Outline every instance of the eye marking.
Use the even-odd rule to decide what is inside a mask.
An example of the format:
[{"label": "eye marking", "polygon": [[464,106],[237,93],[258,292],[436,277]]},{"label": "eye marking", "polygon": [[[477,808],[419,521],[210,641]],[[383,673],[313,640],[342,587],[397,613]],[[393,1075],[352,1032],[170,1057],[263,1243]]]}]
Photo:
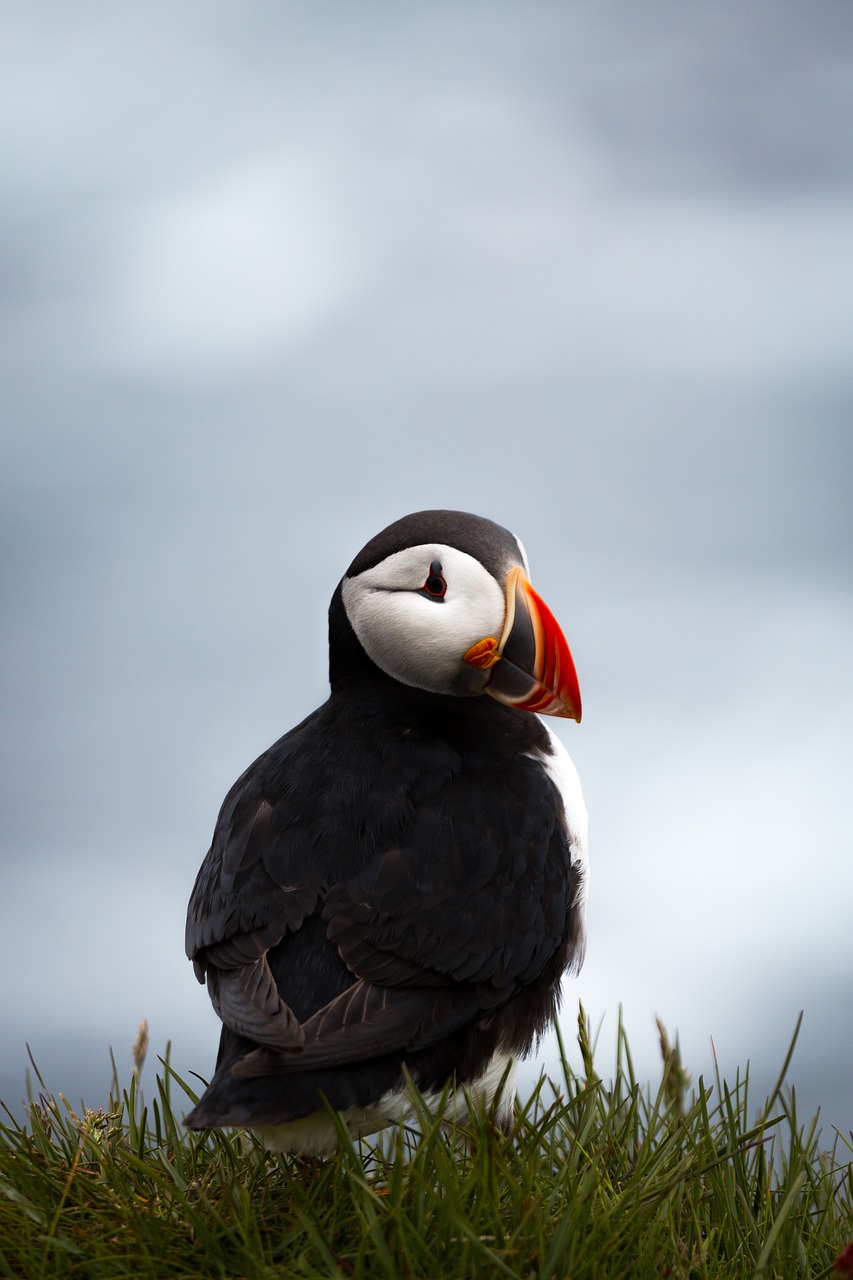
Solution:
[{"label": "eye marking", "polygon": [[419,593],[427,598],[437,602],[443,602],[448,587],[442,573],[441,561],[435,560],[431,563],[429,573]]}]

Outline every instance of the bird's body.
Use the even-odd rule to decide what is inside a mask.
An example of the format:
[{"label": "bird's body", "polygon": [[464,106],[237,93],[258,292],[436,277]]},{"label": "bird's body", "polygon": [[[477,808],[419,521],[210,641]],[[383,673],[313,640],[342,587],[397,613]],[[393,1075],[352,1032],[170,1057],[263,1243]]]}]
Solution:
[{"label": "bird's body", "polygon": [[[503,1113],[512,1105],[511,1066],[555,1017],[562,973],[582,960],[586,862],[586,815],[576,773],[563,747],[537,717],[516,709],[531,693],[514,687],[486,698],[493,668],[518,644],[505,625],[524,559],[518,542],[498,526],[461,513],[428,512],[397,522],[360,552],[333,598],[330,614],[331,696],[326,703],[262,755],[235,784],[223,804],[210,851],[198,875],[188,914],[187,948],[224,1024],[215,1078],[187,1122],[193,1129],[235,1125],[256,1129],[273,1148],[322,1155],[336,1144],[323,1099],[343,1113],[352,1133],[370,1132],[407,1114],[406,1075],[431,1100],[452,1081],[488,1102],[502,1084]],[[559,680],[535,682],[535,698]],[[507,656],[501,679],[514,676]]]}]

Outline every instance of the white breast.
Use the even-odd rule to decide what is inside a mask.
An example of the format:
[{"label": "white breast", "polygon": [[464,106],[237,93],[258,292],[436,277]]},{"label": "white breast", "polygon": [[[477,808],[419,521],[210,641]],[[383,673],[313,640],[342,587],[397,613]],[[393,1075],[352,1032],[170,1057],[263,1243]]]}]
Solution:
[{"label": "white breast", "polygon": [[542,724],[548,731],[551,749],[551,754],[536,752],[533,756],[544,768],[557,789],[563,803],[572,863],[580,873],[579,886],[573,906],[581,915],[581,948],[574,965],[579,969],[583,953],[584,924],[589,878],[588,835],[588,815],[577,770],[564,745],[547,724]]}]

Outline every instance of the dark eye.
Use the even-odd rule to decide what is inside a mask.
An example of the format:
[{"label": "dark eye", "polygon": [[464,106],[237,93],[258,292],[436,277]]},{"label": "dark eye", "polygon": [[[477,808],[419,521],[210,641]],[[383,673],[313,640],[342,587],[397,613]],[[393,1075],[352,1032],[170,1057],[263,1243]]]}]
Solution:
[{"label": "dark eye", "polygon": [[447,588],[447,584],[442,574],[442,565],[437,559],[431,563],[429,573],[423,586],[420,590],[420,594],[437,601],[443,601]]}]

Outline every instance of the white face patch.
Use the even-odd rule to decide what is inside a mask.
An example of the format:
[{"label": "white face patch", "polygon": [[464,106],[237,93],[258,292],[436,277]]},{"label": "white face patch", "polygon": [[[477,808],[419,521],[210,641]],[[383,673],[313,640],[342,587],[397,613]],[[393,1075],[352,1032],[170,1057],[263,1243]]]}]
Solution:
[{"label": "white face patch", "polygon": [[[463,663],[463,655],[474,643],[488,636],[500,637],[505,617],[505,591],[475,557],[438,542],[403,549],[355,577],[343,579],[342,594],[346,614],[365,652],[380,669],[401,683],[432,692],[464,696],[481,693],[489,674]],[[435,562],[439,563],[447,591],[440,600],[420,594]]]}]

